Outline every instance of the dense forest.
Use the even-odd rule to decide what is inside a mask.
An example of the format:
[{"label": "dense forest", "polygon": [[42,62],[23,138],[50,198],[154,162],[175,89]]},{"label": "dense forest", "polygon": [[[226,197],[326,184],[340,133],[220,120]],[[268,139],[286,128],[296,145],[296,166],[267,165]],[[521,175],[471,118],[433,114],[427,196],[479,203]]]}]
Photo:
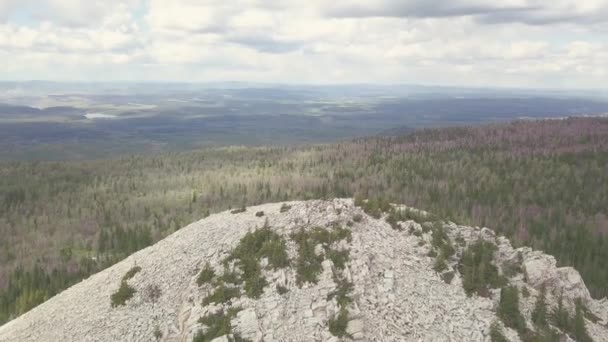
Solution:
[{"label": "dense forest", "polygon": [[458,223],[490,227],[512,239],[516,245],[529,245],[555,255],[561,265],[571,265],[578,269],[594,297],[608,296],[608,118],[572,118],[563,120],[527,121],[487,126],[420,130],[403,136],[366,138],[335,144],[293,147],[240,147],[214,148],[191,152],[126,157],[112,160],[80,162],[13,162],[0,165],[0,324],[26,311],[77,281],[160,239],[187,224],[216,211],[266,202],[332,197],[378,197],[431,211],[438,216]]}]

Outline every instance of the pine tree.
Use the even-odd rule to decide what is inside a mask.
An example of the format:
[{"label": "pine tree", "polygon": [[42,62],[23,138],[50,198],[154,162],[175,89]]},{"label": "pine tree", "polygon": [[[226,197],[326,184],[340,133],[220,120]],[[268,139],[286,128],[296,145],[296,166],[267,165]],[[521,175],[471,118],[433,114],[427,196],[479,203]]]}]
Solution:
[{"label": "pine tree", "polygon": [[546,295],[546,291],[544,286],[543,286],[539,295],[536,301],[534,309],[532,313],[532,320],[535,325],[540,328],[543,328],[547,326],[547,320]]},{"label": "pine tree", "polygon": [[525,320],[521,314],[519,308],[519,293],[517,287],[513,286],[508,286],[501,289],[500,300],[498,311],[498,315],[506,326],[514,329],[520,333],[525,332],[526,328]]},{"label": "pine tree", "polygon": [[576,309],[575,316],[573,324],[573,334],[577,342],[592,342],[591,338],[588,334],[585,323],[582,300],[577,299],[576,304]]}]

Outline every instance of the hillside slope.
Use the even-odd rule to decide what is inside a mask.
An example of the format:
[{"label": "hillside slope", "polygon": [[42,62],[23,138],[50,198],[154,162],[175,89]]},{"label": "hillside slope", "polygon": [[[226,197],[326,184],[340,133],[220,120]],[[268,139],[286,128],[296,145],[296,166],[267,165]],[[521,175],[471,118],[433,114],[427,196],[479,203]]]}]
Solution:
[{"label": "hillside slope", "polygon": [[[592,341],[608,341],[608,302],[593,300],[578,273],[573,268],[556,268],[554,258],[528,248],[513,249],[508,241],[489,230],[460,226],[450,223],[424,223],[425,212],[391,209],[391,214],[368,215],[350,199],[267,204],[213,215],[185,227],[152,246],[138,252],[119,263],[81,282],[0,328],[0,341],[206,341],[222,335],[217,341],[246,339],[257,341],[338,341],[340,336],[357,340],[394,341],[489,341],[491,331],[502,330],[508,341],[519,341],[522,336],[542,330],[531,319],[538,298],[545,292],[548,313],[556,309],[560,297],[571,324],[559,329],[552,319],[545,329],[559,335],[574,337],[581,318]],[[471,247],[484,241],[492,245],[490,259],[505,282],[499,286],[478,284],[472,294],[466,259]],[[507,282],[522,292],[517,301],[525,323],[515,329],[504,326],[510,321],[504,315]],[[124,294],[134,289],[133,298],[114,296],[120,288]],[[404,212],[421,222],[406,220]],[[584,318],[576,316],[584,311]]]}]

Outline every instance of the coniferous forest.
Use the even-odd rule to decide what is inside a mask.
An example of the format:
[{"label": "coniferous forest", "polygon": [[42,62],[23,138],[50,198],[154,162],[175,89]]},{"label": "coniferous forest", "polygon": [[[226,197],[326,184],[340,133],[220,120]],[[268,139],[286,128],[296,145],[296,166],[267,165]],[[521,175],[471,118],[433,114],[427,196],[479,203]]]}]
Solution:
[{"label": "coniferous forest", "polygon": [[560,264],[578,268],[594,298],[608,296],[608,118],[572,118],[562,120],[526,121],[486,126],[419,130],[402,136],[364,138],[327,145],[213,148],[189,152],[124,157],[111,160],[67,162],[0,162],[0,324],[28,310],[74,283],[155,242],[187,224],[214,212],[260,203],[302,199],[358,196],[380,198],[428,210],[442,218],[464,224],[490,227],[512,239],[516,245],[528,245],[554,255]]}]

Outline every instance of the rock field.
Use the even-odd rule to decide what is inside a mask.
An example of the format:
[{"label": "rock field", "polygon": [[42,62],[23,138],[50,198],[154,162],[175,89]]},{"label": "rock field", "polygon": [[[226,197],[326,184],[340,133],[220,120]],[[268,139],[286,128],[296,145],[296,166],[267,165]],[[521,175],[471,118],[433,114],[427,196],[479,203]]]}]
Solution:
[{"label": "rock field", "polygon": [[[198,320],[203,316],[232,308],[240,309],[230,321],[233,334],[218,337],[213,341],[229,341],[235,336],[255,341],[489,341],[490,324],[499,321],[496,314],[500,290],[493,290],[490,297],[466,296],[457,267],[459,251],[448,262],[451,282],[447,284],[433,267],[435,259],[429,256],[432,234],[415,221],[398,222],[402,230],[393,229],[384,218],[375,219],[353,204],[353,199],[286,202],[292,208],[282,210],[283,203],[266,204],[248,208],[242,213],[222,212],[188,225],[154,245],[136,253],[119,263],[75,285],[22,316],[0,327],[0,341],[192,341],[197,333],[209,329]],[[573,308],[575,298],[580,298],[597,319],[585,321],[589,335],[597,342],[608,342],[608,300],[592,300],[578,272],[570,267],[557,268],[554,257],[526,248],[513,249],[507,239],[495,236],[492,230],[461,226],[449,222],[444,224],[448,237],[470,243],[479,238],[496,243],[495,263],[520,262],[524,271],[509,278],[510,283],[528,291],[529,297],[520,296],[520,308],[531,328],[530,315],[541,287],[547,288],[547,303],[553,306],[562,295],[566,306]],[[263,275],[267,283],[258,299],[242,295],[226,302],[203,305],[203,299],[211,294],[217,286],[209,283],[200,285],[196,282],[200,271],[208,262],[217,274],[222,274],[222,262],[237,245],[245,234],[263,226],[266,220],[269,227],[284,238],[291,266],[275,269],[268,267],[265,258],[261,261]],[[291,233],[314,227],[329,229],[338,225],[351,231],[352,240],[342,239],[331,244],[336,251],[348,251],[349,259],[340,271],[329,258],[324,258],[317,284],[306,282],[299,287],[294,263],[298,253],[296,242],[289,238]],[[142,269],[125,282],[137,292],[123,305],[112,306],[110,296],[117,291],[125,274],[136,265]],[[334,336],[328,327],[329,321],[339,315],[342,306],[348,311],[347,337]],[[353,285],[349,293],[352,302],[341,306],[332,294],[339,289],[337,275]],[[520,341],[517,332],[503,326],[504,335],[511,341]],[[315,252],[322,256],[324,249],[316,245]],[[151,289],[158,289],[158,297],[151,296]]]}]

